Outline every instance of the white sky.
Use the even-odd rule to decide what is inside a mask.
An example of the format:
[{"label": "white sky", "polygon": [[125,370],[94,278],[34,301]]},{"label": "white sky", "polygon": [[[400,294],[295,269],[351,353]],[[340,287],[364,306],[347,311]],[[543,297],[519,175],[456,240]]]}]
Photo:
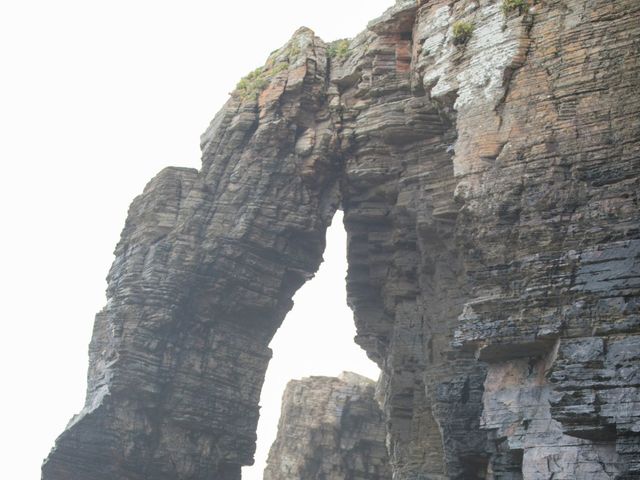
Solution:
[{"label": "white sky", "polygon": [[[11,480],[38,479],[41,462],[73,413],[80,410],[84,396],[88,344],[94,315],[104,304],[105,279],[130,201],[159,170],[167,165],[200,166],[199,137],[240,77],[263,63],[271,51],[283,45],[301,24],[309,27],[326,40],[356,35],[373,18],[390,6],[394,0],[279,0],[238,2],[137,0],[8,0],[0,2],[0,124],[1,304],[0,368],[3,388],[0,397],[0,449],[3,453],[3,477]],[[257,468],[245,471],[245,479],[261,479],[261,455],[266,455],[279,411],[281,390],[286,379],[314,374],[335,375],[346,369],[376,376],[376,370],[351,340],[354,333],[351,315],[344,302],[345,240],[341,227],[331,231],[323,271],[296,296],[296,306],[273,343],[275,353],[262,401],[265,421],[260,423]]]}]

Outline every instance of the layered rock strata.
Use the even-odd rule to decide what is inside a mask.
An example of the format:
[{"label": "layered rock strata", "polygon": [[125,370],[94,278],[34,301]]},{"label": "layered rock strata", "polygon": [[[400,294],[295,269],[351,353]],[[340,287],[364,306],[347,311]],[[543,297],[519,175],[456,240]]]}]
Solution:
[{"label": "layered rock strata", "polygon": [[277,437],[271,448],[263,479],[268,480],[390,480],[392,476],[385,445],[386,433],[382,412],[375,398],[375,382],[350,372],[345,372],[338,377],[314,377],[290,381],[284,393]]},{"label": "layered rock strata", "polygon": [[109,278],[107,306],[97,315],[90,351],[89,383],[85,406],[64,431],[43,467],[43,479],[239,479],[241,466],[253,463],[259,394],[270,355],[268,343],[290,308],[293,293],[314,274],[321,260],[326,228],[337,208],[343,208],[348,236],[348,301],[354,311],[359,343],[383,370],[379,388],[394,479],[631,479],[640,477],[640,299],[640,4],[635,0],[549,0],[534,2],[401,0],[344,48],[326,44],[307,29],[301,29],[255,73],[244,80],[202,137],[202,167],[199,171],[171,168],[162,171],[132,204]]}]

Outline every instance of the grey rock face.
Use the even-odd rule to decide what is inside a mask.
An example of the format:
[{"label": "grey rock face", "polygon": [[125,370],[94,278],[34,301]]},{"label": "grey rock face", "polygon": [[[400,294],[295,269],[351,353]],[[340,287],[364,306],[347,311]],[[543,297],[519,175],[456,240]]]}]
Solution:
[{"label": "grey rock face", "polygon": [[[457,479],[640,478],[639,368],[640,306],[640,10],[635,0],[550,0],[504,14],[499,1],[402,1],[372,23],[337,56],[308,29],[302,29],[253,76],[245,79],[202,137],[202,170],[166,169],[133,202],[109,277],[108,304],[97,316],[90,351],[89,385],[85,408],[72,421],[43,466],[43,479],[239,479],[241,466],[252,463],[260,390],[270,354],[268,343],[291,306],[292,294],[315,272],[321,260],[326,228],[339,205],[344,210],[348,241],[348,298],[358,330],[357,341],[384,372],[378,386],[394,480]],[[466,43],[454,42],[453,25],[461,20],[475,26]]]},{"label": "grey rock face", "polygon": [[263,480],[344,480],[351,479],[391,480],[391,472],[385,444],[386,432],[382,413],[375,399],[375,382],[355,374],[346,372],[337,378],[325,377],[312,377],[289,382],[283,396],[282,409],[277,438],[271,448]]},{"label": "grey rock face", "polygon": [[[199,172],[169,169],[159,174],[133,203],[109,276],[108,303],[97,316],[90,351],[89,388],[85,407],[56,442],[56,446],[43,467],[43,478],[76,479],[239,479],[241,466],[253,462],[260,390],[271,353],[267,345],[292,304],[292,294],[317,270],[324,247],[324,232],[338,205],[335,138],[321,112],[326,78],[326,62],[308,60],[303,54],[272,82],[273,99],[262,97],[260,108],[254,99],[232,98],[203,137],[203,169]],[[296,154],[297,133],[311,128],[317,132],[313,149],[305,158]],[[302,52],[312,51],[317,40],[309,30],[301,30],[292,40]]]}]

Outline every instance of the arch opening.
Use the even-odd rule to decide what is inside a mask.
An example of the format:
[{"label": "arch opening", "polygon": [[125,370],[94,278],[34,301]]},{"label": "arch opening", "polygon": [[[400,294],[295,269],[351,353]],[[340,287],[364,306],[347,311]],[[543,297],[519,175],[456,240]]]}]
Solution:
[{"label": "arch opening", "polygon": [[322,263],[313,279],[309,280],[294,296],[294,307],[288,314],[269,345],[273,352],[262,389],[260,403],[260,416],[257,432],[257,446],[254,465],[242,468],[242,480],[261,480],[270,448],[276,437],[282,397],[285,388],[289,380],[312,376],[337,376],[343,371],[350,371],[377,380],[380,371],[377,365],[368,358],[364,350],[353,341],[356,331],[352,312],[346,301],[346,274],[347,270],[346,237],[342,211],[337,211],[326,234],[326,244]]}]

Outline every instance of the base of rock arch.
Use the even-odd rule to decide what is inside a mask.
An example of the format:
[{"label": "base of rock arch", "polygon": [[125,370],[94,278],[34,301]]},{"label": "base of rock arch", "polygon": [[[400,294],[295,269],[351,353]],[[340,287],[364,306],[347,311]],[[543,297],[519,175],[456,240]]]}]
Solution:
[{"label": "base of rock arch", "polygon": [[385,443],[386,433],[382,412],[375,397],[375,381],[350,372],[344,372],[338,377],[313,377],[289,381],[284,393],[277,436],[271,448],[263,478],[269,480],[325,479],[330,480],[357,479],[386,480],[392,476]]},{"label": "base of rock arch", "polygon": [[[322,259],[325,231],[336,209],[343,208],[348,240],[348,301],[354,312],[358,342],[383,370],[377,388],[385,425],[389,463],[395,479],[631,479],[640,477],[640,114],[640,10],[636,0],[545,0],[509,10],[498,1],[400,1],[348,44],[327,44],[302,28],[255,75],[244,79],[202,137],[202,169],[165,168],[132,204],[108,279],[107,305],[96,317],[91,348],[86,406],[67,426],[43,466],[43,480],[155,479],[239,480],[241,466],[252,464],[260,389],[271,353],[267,345],[289,309],[294,292],[313,275]],[[473,26],[468,39],[456,35],[462,25]]]}]

